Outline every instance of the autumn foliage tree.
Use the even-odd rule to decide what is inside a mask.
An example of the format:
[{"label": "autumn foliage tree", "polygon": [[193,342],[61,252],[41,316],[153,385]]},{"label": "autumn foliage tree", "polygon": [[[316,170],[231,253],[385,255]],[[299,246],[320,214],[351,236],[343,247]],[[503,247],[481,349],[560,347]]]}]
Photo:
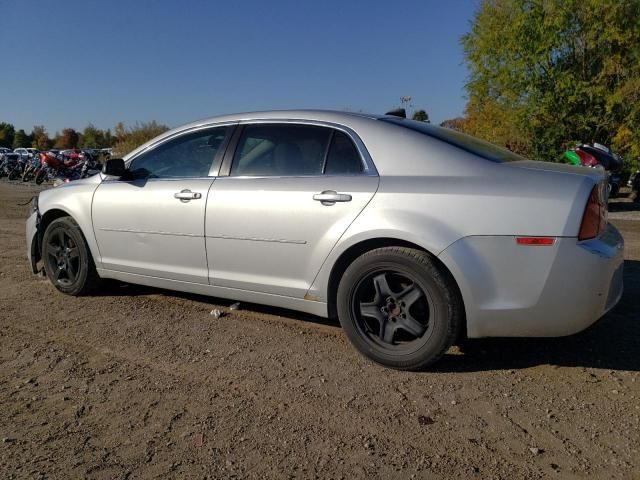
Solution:
[{"label": "autumn foliage tree", "polygon": [[463,124],[465,131],[536,159],[557,161],[567,146],[575,142],[598,142],[612,146],[631,160],[640,158],[640,0],[483,0],[475,15],[471,31],[461,39],[471,76],[467,87],[469,99]]},{"label": "autumn foliage tree", "polygon": [[59,149],[69,149],[78,147],[79,141],[79,133],[72,128],[65,128],[62,132],[62,134],[56,136],[54,143],[54,148]]},{"label": "autumn foliage tree", "polygon": [[47,150],[53,147],[53,141],[50,139],[44,126],[40,125],[37,125],[33,127],[31,135],[32,142],[31,146],[39,150]]},{"label": "autumn foliage tree", "polygon": [[113,149],[113,155],[117,157],[122,157],[144,143],[161,134],[169,129],[166,125],[160,124],[155,121],[138,123],[131,127],[127,127],[121,122],[116,125],[115,132],[115,136],[116,140]]}]

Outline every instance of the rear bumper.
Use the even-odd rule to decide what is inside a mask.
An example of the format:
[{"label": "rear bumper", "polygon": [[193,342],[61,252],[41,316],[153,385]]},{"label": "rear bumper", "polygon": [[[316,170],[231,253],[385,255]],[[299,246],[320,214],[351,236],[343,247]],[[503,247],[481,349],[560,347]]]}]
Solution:
[{"label": "rear bumper", "polygon": [[537,337],[564,336],[579,332],[594,323],[621,299],[623,288],[624,241],[614,225],[608,225],[606,231],[596,239],[580,242],[575,238],[558,238],[552,247],[519,246],[513,236],[489,236],[467,237],[456,242],[438,256],[451,271],[459,285],[464,300],[467,317],[467,335],[472,338],[501,336],[512,337],[524,336]]}]

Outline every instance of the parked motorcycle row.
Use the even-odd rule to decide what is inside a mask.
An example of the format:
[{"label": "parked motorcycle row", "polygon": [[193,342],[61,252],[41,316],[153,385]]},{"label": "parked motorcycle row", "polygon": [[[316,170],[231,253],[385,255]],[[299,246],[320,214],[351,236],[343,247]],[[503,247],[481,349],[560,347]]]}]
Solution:
[{"label": "parked motorcycle row", "polygon": [[621,175],[623,167],[623,158],[619,155],[613,152],[607,147],[598,143],[591,144],[580,144],[566,151],[564,156],[571,164],[591,168],[598,168],[603,169],[608,172],[609,182],[609,197],[613,198],[617,196],[622,185]]},{"label": "parked motorcycle row", "polygon": [[20,179],[24,182],[34,181],[37,185],[47,181],[55,183],[72,181],[90,176],[100,172],[102,162],[110,157],[110,150],[81,149],[39,151],[34,149],[17,149],[13,151],[4,148],[0,153],[0,178],[6,177],[10,180],[16,180]]}]

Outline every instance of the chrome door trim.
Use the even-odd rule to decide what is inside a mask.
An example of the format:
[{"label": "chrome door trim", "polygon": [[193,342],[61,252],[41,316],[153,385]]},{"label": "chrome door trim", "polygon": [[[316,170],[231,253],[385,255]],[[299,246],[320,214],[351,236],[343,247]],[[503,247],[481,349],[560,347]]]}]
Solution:
[{"label": "chrome door trim", "polygon": [[203,236],[194,234],[176,232],[156,231],[140,230],[128,229],[106,228],[100,228],[97,230],[104,231],[108,231],[128,233],[143,234],[162,235],[181,236],[201,238],[205,238]]},{"label": "chrome door trim", "polygon": [[215,235],[205,235],[206,238],[213,238],[229,240],[238,240],[260,242],[283,243],[303,245],[307,244],[307,240],[296,240],[282,239],[272,238],[250,237],[244,237],[236,236],[221,234]]},{"label": "chrome door trim", "polygon": [[[223,159],[221,167],[218,174],[221,177],[230,176],[231,166],[240,137],[244,126],[259,124],[285,124],[318,126],[340,131],[346,134],[355,145],[364,168],[363,172],[358,174],[342,175],[331,175],[340,177],[347,176],[379,176],[374,163],[367,149],[357,133],[347,126],[326,121],[295,119],[258,119],[256,120],[242,120],[238,122],[238,127],[235,131]],[[232,178],[283,178],[306,177],[331,177],[323,174],[315,175],[273,176],[235,176]]]}]

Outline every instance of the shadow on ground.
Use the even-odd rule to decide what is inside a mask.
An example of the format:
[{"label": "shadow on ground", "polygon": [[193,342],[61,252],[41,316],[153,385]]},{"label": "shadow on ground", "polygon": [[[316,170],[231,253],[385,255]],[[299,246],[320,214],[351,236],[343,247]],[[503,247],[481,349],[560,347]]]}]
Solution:
[{"label": "shadow on ground", "polygon": [[[620,303],[601,320],[585,331],[569,337],[555,338],[502,338],[467,340],[459,347],[463,354],[447,354],[430,370],[437,372],[467,372],[509,369],[520,369],[546,364],[570,367],[583,367],[625,371],[640,371],[640,261],[626,260],[624,268],[625,291]],[[160,294],[187,299],[207,304],[230,305],[232,301],[141,286],[109,282],[99,296],[131,296]],[[294,311],[243,302],[241,309],[318,324],[340,327],[336,321]]]},{"label": "shadow on ground", "polygon": [[619,304],[599,321],[587,330],[573,336],[547,339],[506,338],[467,340],[462,347],[463,355],[447,355],[435,366],[434,371],[451,372],[467,372],[506,369],[518,369],[547,364],[559,366],[597,368],[622,371],[640,371],[640,261],[627,261],[624,266],[624,279],[625,291]]},{"label": "shadow on ground", "polygon": [[608,211],[612,213],[623,212],[633,212],[640,211],[640,202],[610,202],[608,205]]}]

